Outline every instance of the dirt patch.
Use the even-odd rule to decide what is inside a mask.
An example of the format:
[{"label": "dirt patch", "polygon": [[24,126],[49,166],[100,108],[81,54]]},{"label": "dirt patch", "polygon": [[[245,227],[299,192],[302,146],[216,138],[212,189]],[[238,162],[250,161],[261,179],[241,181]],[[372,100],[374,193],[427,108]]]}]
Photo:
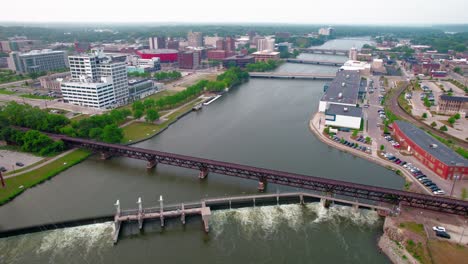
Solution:
[{"label": "dirt patch", "polygon": [[435,240],[431,240],[428,244],[431,254],[434,263],[448,264],[457,263],[468,263],[468,247],[457,244],[450,243],[446,241]]}]

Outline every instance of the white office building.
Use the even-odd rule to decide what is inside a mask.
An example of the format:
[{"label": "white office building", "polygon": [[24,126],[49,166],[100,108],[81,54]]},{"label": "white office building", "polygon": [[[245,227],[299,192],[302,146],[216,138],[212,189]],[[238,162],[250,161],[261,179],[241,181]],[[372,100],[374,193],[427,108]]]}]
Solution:
[{"label": "white office building", "polygon": [[257,49],[258,51],[262,51],[273,52],[275,47],[275,39],[265,38],[261,39],[258,39],[257,44]]},{"label": "white office building", "polygon": [[100,51],[95,51],[92,53],[69,57],[70,70],[72,81],[62,83],[61,88],[64,101],[73,104],[97,108],[107,108],[127,103],[129,93],[128,88],[127,67],[124,62],[114,62],[111,57],[106,56]]}]

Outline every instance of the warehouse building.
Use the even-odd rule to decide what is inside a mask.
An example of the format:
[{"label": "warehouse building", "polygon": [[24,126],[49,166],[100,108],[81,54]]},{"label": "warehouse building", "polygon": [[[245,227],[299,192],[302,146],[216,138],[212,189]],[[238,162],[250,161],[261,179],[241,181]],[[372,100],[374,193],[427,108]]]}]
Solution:
[{"label": "warehouse building", "polygon": [[410,152],[422,163],[428,168],[444,179],[468,179],[468,161],[452,150],[422,130],[405,121],[398,120],[394,122],[394,135],[402,147],[407,149]]}]

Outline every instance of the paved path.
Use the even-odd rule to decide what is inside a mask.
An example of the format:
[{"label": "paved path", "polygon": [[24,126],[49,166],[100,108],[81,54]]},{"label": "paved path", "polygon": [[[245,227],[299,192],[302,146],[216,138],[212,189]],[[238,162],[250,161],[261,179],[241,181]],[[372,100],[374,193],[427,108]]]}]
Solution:
[{"label": "paved path", "polygon": [[34,170],[46,165],[68,154],[77,149],[75,148],[74,148],[64,152],[59,155],[54,157],[47,161],[32,167],[20,172],[9,175],[4,177],[5,179],[15,177],[23,174]]}]

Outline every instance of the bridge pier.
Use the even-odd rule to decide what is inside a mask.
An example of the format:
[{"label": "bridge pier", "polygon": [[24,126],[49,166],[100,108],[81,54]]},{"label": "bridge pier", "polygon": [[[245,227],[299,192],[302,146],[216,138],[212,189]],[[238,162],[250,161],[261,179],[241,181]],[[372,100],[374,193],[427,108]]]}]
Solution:
[{"label": "bridge pier", "polygon": [[112,155],[106,152],[100,152],[100,158],[101,160],[105,160],[109,159]]},{"label": "bridge pier", "polygon": [[154,160],[148,160],[147,163],[147,169],[151,169],[157,166],[157,162],[158,163],[156,159],[152,159]]},{"label": "bridge pier", "polygon": [[304,205],[304,198],[302,192],[299,196],[300,201],[300,205]]},{"label": "bridge pier", "polygon": [[186,225],[185,224],[186,222],[185,219],[185,208],[183,202],[181,205],[181,220],[182,224]]},{"label": "bridge pier", "polygon": [[144,212],[143,214],[142,201],[140,196],[137,201],[138,207],[138,226],[140,230],[142,229],[143,225],[143,216]]},{"label": "bridge pier", "polygon": [[202,202],[201,214],[204,227],[205,232],[209,233],[209,220],[211,216],[211,212],[210,207],[207,207],[205,203],[206,202]]},{"label": "bridge pier", "polygon": [[331,204],[331,201],[326,199],[327,198],[321,198],[320,200],[320,204],[325,208],[329,208]]},{"label": "bridge pier", "polygon": [[359,205],[356,203],[355,202],[352,206],[353,210],[353,212],[357,213],[359,210]]},{"label": "bridge pier", "polygon": [[261,178],[259,181],[258,186],[258,191],[260,192],[264,192],[266,188],[267,182],[265,179]]},{"label": "bridge pier", "polygon": [[160,215],[161,227],[164,227],[164,217],[163,202],[163,198],[161,194],[160,196]]},{"label": "bridge pier", "polygon": [[202,179],[206,178],[208,176],[208,172],[209,173],[207,168],[201,168],[199,174],[199,178]]},{"label": "bridge pier", "polygon": [[114,219],[114,225],[113,238],[113,242],[115,245],[118,241],[118,239],[120,231],[121,223],[119,219],[121,213],[120,204],[119,200],[117,200],[115,204],[116,209],[116,213]]}]

